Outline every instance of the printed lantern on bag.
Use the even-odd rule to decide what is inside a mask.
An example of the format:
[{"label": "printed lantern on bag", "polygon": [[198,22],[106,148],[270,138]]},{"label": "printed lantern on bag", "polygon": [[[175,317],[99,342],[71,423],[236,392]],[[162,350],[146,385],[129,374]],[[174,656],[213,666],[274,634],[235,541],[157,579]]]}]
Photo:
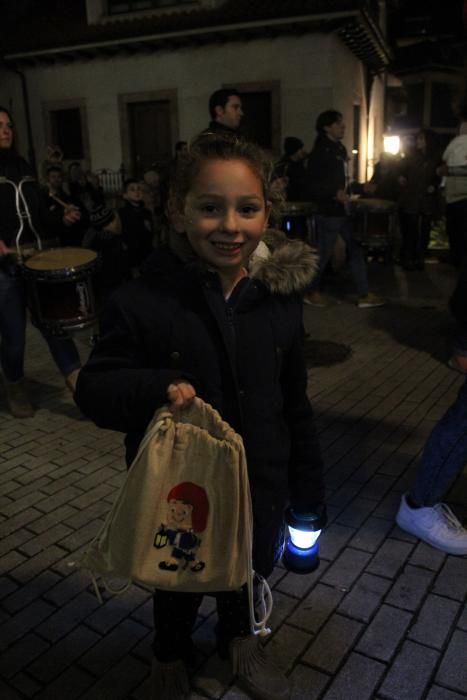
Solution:
[{"label": "printed lantern on bag", "polygon": [[159,569],[169,571],[177,571],[182,562],[185,569],[189,566],[192,572],[201,571],[205,566],[205,562],[195,559],[195,553],[201,543],[198,534],[203,532],[206,528],[209,509],[209,504],[206,492],[203,488],[191,482],[184,482],[172,488],[167,497],[168,504],[167,517],[167,522],[162,524],[155,537],[154,545],[157,549],[161,549],[168,545],[172,547],[170,558],[159,563]]}]

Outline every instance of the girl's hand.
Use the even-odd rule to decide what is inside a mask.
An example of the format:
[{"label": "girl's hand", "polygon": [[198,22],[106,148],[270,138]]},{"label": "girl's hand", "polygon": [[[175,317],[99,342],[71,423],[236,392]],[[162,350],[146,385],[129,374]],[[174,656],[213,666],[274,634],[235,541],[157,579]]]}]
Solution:
[{"label": "girl's hand", "polygon": [[192,385],[187,382],[180,380],[181,381],[176,381],[170,384],[167,389],[167,395],[169,403],[169,409],[172,411],[189,407],[192,404],[196,394],[195,390]]}]

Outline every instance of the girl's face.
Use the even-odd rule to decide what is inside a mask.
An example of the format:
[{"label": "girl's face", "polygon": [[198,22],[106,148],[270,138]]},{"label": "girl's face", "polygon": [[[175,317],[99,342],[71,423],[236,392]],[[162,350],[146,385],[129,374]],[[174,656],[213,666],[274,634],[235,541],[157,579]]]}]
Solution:
[{"label": "girl's face", "polygon": [[7,112],[0,111],[0,150],[4,150],[12,148],[13,138],[13,126],[10,117]]},{"label": "girl's face", "polygon": [[221,274],[234,279],[243,274],[244,267],[260,241],[266,228],[271,206],[265,200],[261,181],[245,160],[207,160],[201,167],[186,197],[184,209],[178,229],[185,232],[193,250],[206,262]]}]

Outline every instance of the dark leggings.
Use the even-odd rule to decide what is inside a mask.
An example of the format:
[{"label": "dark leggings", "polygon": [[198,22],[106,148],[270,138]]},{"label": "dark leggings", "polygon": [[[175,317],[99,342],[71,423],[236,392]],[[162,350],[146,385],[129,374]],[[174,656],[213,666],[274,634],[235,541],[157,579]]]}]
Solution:
[{"label": "dark leggings", "polygon": [[[187,657],[190,653],[192,648],[191,635],[196,620],[198,609],[202,601],[203,594],[172,592],[156,589],[153,597],[155,634],[153,648],[155,656],[162,662],[170,662]],[[238,591],[213,593],[216,599],[219,622],[218,627],[218,643],[220,647],[225,648],[233,637],[245,636],[250,633],[250,626],[248,594],[246,585]]]},{"label": "dark leggings", "polygon": [[420,214],[409,214],[401,211],[400,217],[400,221],[402,237],[402,243],[400,255],[402,264],[422,262],[426,253],[428,246],[430,237],[432,218],[430,215]]}]

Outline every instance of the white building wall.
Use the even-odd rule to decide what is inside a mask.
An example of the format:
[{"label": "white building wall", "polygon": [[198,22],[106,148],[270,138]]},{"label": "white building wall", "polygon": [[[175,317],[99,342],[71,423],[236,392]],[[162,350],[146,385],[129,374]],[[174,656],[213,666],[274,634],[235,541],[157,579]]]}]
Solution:
[{"label": "white building wall", "polygon": [[[350,149],[352,106],[356,101],[362,105],[362,117],[365,113],[362,65],[334,35],[310,34],[299,37],[283,37],[167,51],[108,59],[102,58],[52,66],[31,68],[26,71],[30,103],[34,145],[39,163],[45,155],[46,131],[42,106],[44,102],[72,99],[85,100],[86,107],[92,169],[106,168],[117,169],[123,160],[118,107],[118,95],[177,89],[178,100],[179,138],[189,140],[207,125],[209,118],[207,107],[209,95],[223,84],[274,81],[279,81],[281,94],[281,138],[292,135],[302,138],[310,149],[316,136],[314,126],[318,113],[333,106],[343,112],[349,126],[346,144]],[[19,79],[15,76],[14,115],[21,133],[24,129],[22,100],[18,100]]]},{"label": "white building wall", "polygon": [[262,81],[281,81],[281,114],[282,136],[297,135],[310,145],[314,139],[314,123],[317,113],[328,106],[333,90],[332,66],[326,58],[334,39],[327,35],[310,35],[297,38],[291,37],[183,49],[172,52],[163,51],[149,55],[82,61],[65,65],[31,68],[27,72],[35,146],[40,159],[45,151],[46,139],[42,102],[82,98],[86,101],[92,168],[118,168],[122,160],[121,140],[118,107],[118,95],[133,93],[176,89],[178,93],[179,127],[180,138],[189,140],[207,125],[209,118],[207,107],[209,95],[224,83],[229,84]]}]

